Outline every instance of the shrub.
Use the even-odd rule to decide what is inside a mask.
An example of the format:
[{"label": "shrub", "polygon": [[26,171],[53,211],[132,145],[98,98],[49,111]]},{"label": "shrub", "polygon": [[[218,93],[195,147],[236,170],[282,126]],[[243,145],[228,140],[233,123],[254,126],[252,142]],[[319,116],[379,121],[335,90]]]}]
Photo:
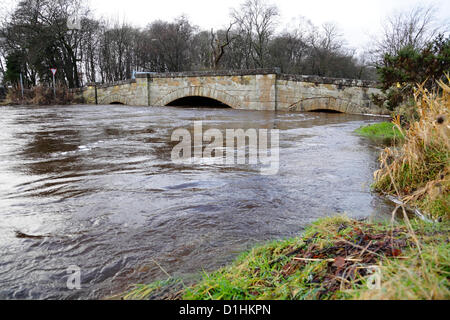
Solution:
[{"label": "shrub", "polygon": [[22,94],[20,88],[16,86],[8,91],[7,100],[14,104],[24,104],[47,105],[53,105],[51,104],[62,105],[69,104],[75,102],[74,94],[70,90],[65,87],[56,87],[56,98],[54,94],[53,88],[42,86],[37,86],[30,89],[24,90],[24,96],[22,100]]},{"label": "shrub", "polygon": [[439,35],[422,50],[407,46],[402,49],[395,55],[386,54],[381,65],[377,66],[377,71],[380,77],[384,96],[377,96],[372,100],[379,106],[385,107],[393,111],[403,103],[406,102],[414,96],[414,88],[417,83],[422,84],[424,88],[430,91],[437,88],[436,84],[438,80],[443,80],[442,75],[450,69],[450,39],[443,36]]}]

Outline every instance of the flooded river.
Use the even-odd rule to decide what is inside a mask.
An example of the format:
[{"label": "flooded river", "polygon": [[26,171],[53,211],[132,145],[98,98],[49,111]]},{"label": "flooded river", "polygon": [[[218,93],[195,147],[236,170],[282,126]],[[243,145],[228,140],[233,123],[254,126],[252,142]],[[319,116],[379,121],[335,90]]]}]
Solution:
[{"label": "flooded river", "polygon": [[[0,112],[0,299],[98,299],[123,291],[132,283],[145,283],[167,278],[163,270],[173,276],[188,276],[206,270],[213,270],[233,260],[238,254],[254,245],[269,240],[297,236],[311,220],[341,212],[356,218],[387,215],[392,208],[370,190],[379,149],[352,132],[361,126],[377,121],[381,118],[340,114],[251,112],[227,109],[109,106],[69,106],[65,107],[2,107]],[[237,128],[280,129],[280,169],[277,175],[265,176],[253,165],[173,165],[170,156],[174,144],[169,141],[176,128],[192,128],[194,120],[203,120],[204,126],[221,130]],[[67,269],[77,265],[81,271],[81,290],[70,291],[67,287]]]}]

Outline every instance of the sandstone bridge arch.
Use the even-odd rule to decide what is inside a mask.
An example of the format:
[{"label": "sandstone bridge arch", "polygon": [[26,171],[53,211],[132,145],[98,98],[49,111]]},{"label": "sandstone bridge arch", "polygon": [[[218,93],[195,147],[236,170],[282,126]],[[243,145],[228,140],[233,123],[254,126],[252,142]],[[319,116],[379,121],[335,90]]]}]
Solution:
[{"label": "sandstone bridge arch", "polygon": [[125,96],[121,94],[112,94],[106,96],[102,99],[99,100],[99,104],[103,105],[118,104],[129,105],[130,103],[129,99]]},{"label": "sandstone bridge arch", "polygon": [[289,110],[294,111],[301,111],[305,112],[316,111],[327,111],[327,110],[336,112],[354,114],[363,113],[363,107],[354,103],[350,100],[341,98],[333,97],[327,96],[329,97],[311,97],[302,99],[295,103],[290,106]]},{"label": "sandstone bridge arch", "polygon": [[162,97],[155,101],[155,105],[165,106],[169,105],[173,102],[183,98],[194,97],[200,97],[212,99],[217,101],[234,109],[240,109],[240,104],[238,99],[224,91],[219,90],[212,88],[204,86],[191,86],[174,90]]}]

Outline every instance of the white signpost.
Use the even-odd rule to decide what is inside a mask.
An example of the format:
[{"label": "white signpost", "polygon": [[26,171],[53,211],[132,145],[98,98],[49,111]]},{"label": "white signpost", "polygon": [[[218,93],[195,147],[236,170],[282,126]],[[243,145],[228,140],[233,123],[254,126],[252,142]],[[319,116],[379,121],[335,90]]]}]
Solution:
[{"label": "white signpost", "polygon": [[56,100],[56,94],[55,79],[55,75],[57,71],[57,70],[58,69],[54,68],[49,69],[51,70],[53,77],[53,85],[54,97]]}]

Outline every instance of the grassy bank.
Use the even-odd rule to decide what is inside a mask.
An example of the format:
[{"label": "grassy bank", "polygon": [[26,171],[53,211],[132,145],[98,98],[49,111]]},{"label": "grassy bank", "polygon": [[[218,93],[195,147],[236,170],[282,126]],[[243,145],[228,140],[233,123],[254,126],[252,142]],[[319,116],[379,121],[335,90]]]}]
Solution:
[{"label": "grassy bank", "polygon": [[[302,237],[273,242],[263,246],[255,248],[239,257],[232,265],[212,273],[205,273],[200,281],[192,286],[184,287],[180,281],[172,279],[147,285],[138,286],[123,297],[127,299],[172,298],[190,300],[258,300],[276,299],[299,300],[340,299],[449,299],[450,295],[448,278],[450,274],[450,262],[448,237],[450,229],[448,224],[432,224],[424,222],[414,222],[409,226],[403,223],[389,224],[362,222],[341,216],[319,220],[308,228]],[[376,280],[379,274],[381,287],[377,287]],[[171,288],[175,289],[169,296],[167,292]]]},{"label": "grassy bank", "polygon": [[387,122],[383,122],[375,124],[368,126],[362,127],[356,130],[356,133],[360,135],[371,139],[378,142],[385,144],[392,144],[398,141],[404,141],[404,134],[399,130],[395,124]]}]

